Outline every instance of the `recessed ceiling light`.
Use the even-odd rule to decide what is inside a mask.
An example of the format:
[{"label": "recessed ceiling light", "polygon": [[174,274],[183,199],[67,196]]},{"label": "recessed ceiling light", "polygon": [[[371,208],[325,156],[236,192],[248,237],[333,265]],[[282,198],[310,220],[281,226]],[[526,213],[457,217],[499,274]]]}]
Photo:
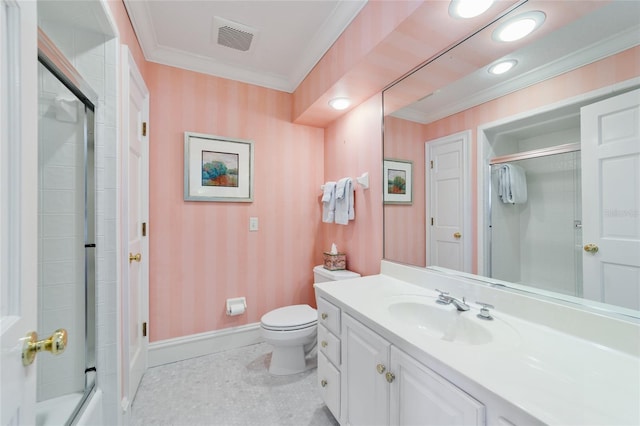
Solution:
[{"label": "recessed ceiling light", "polygon": [[341,97],[339,98],[335,98],[329,101],[329,104],[333,109],[338,110],[343,110],[349,107],[350,105],[350,100],[347,98]]},{"label": "recessed ceiling light", "polygon": [[528,35],[542,25],[546,18],[546,15],[540,11],[532,11],[517,16],[501,24],[493,33],[492,38],[497,41],[506,42],[516,41]]},{"label": "recessed ceiling light", "polygon": [[505,73],[511,69],[517,64],[517,60],[505,60],[507,61],[502,61],[495,64],[491,66],[488,70],[488,72],[495,75],[499,75]]},{"label": "recessed ceiling light", "polygon": [[449,15],[455,18],[473,18],[483,13],[490,8],[494,1],[495,0],[451,0],[449,7]]}]

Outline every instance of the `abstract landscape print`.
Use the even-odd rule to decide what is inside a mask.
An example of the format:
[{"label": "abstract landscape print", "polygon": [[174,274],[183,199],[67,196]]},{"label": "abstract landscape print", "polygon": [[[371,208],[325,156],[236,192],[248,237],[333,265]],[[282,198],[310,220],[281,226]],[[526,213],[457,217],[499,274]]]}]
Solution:
[{"label": "abstract landscape print", "polygon": [[238,188],[239,162],[239,154],[202,150],[202,186],[234,187]]},{"label": "abstract landscape print", "polygon": [[388,194],[406,194],[406,190],[407,172],[403,170],[388,169],[388,180],[387,178],[388,186]]}]

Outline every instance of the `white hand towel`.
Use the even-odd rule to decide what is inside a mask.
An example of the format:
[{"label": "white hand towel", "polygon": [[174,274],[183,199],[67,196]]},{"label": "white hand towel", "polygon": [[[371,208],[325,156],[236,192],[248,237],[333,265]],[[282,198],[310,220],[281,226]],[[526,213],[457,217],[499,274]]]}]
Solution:
[{"label": "white hand towel", "polygon": [[335,218],[335,223],[345,225],[347,225],[349,220],[353,220],[355,216],[355,212],[353,208],[354,197],[353,194],[354,189],[352,179],[350,178],[344,178],[339,180],[336,186],[336,195]]},{"label": "white hand towel", "polygon": [[505,203],[515,204],[524,203],[527,201],[527,192],[526,177],[524,169],[519,166],[511,164],[505,164],[500,166],[498,178],[499,185],[498,194],[502,202]]},{"label": "white hand towel", "polygon": [[335,195],[336,182],[329,181],[324,184],[323,196],[322,198],[323,210],[322,221],[325,223],[333,223],[335,215],[335,204],[336,200]]}]

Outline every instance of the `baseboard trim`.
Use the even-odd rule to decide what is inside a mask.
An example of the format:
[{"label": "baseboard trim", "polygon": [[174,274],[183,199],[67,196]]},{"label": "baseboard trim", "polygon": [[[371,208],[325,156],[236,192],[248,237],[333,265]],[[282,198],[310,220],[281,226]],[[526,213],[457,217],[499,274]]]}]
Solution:
[{"label": "baseboard trim", "polygon": [[148,345],[148,367],[152,367],[218,352],[263,342],[260,332],[260,323],[254,323],[247,325],[191,335],[182,337],[153,342]]}]

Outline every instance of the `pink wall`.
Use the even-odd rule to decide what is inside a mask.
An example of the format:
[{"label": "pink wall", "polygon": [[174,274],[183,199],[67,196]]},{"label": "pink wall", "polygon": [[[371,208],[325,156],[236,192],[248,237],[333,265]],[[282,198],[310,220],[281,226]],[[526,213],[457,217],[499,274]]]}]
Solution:
[{"label": "pink wall", "polygon": [[[299,303],[314,304],[312,267],[322,261],[321,216],[319,188],[323,181],[324,129],[292,124],[290,120],[291,94],[148,62],[146,81],[151,93],[150,172],[150,340],[155,341],[257,322],[264,313],[277,307]],[[183,135],[186,131],[253,140],[255,152],[254,202],[250,203],[188,202],[183,201]],[[246,295],[248,307],[247,314],[235,317],[225,316],[225,299]],[[249,232],[248,226],[251,215],[259,218],[259,232]]]},{"label": "pink wall", "polygon": [[[412,205],[384,205],[385,236],[384,257],[389,260],[394,260],[419,266],[426,266],[425,227],[425,173],[424,162],[425,158],[426,126],[421,124],[389,116],[384,119],[384,157],[390,159],[413,160]],[[404,224],[411,224],[414,226],[401,226]]]},{"label": "pink wall", "polygon": [[[471,174],[474,178],[472,184],[472,199],[477,201],[477,144],[477,129],[479,125],[517,114],[553,103],[636,77],[640,76],[640,47],[636,47],[613,56],[505,96],[440,120],[425,126],[424,137],[425,141],[432,140],[469,129],[472,129],[472,169]],[[410,234],[414,227],[411,222],[389,221],[385,218],[385,233],[392,233],[402,235]],[[473,239],[477,242],[477,203],[473,202],[472,214]],[[405,260],[396,249],[392,247],[395,257],[390,258],[422,266],[421,260],[411,261]],[[424,175],[423,162],[414,161],[414,173]],[[477,273],[477,252],[474,246],[473,261],[473,271]],[[388,119],[385,118],[385,150],[387,150],[386,137]],[[424,232],[420,232],[417,237],[423,237],[421,244],[425,245]],[[424,152],[420,152],[416,158],[424,159]],[[414,204],[414,209],[418,210],[425,207]],[[421,211],[416,211],[414,216],[420,216]],[[392,122],[391,129],[397,128]],[[389,247],[387,240],[385,248]]]},{"label": "pink wall", "polygon": [[[356,184],[355,197],[355,220],[346,225],[330,224],[322,223],[322,249],[327,251],[335,241],[339,250],[347,254],[347,268],[363,275],[379,274],[382,255],[382,136],[381,132],[382,106],[381,94],[377,94],[325,128],[325,149],[324,176],[327,181],[335,181],[343,177],[350,177],[354,180],[364,172],[369,172],[370,188],[366,190]],[[318,207],[320,198],[319,188],[317,188]]]},{"label": "pink wall", "polygon": [[[326,158],[324,129],[290,123],[294,96],[285,93],[147,62],[144,57],[122,2],[109,0],[109,5],[119,30],[122,43],[129,46],[150,91],[150,267],[149,300],[150,342],[257,322],[262,314],[277,307],[297,303],[314,304],[312,267],[322,262],[322,251],[334,241],[349,253],[350,265],[363,274],[378,273],[382,253],[381,165],[381,99],[378,95],[335,123],[328,130]],[[255,145],[255,194],[253,203],[183,202],[183,135],[185,131],[197,132],[253,140]],[[357,221],[341,229],[334,225],[322,225],[319,187],[325,179],[325,173],[354,176],[369,170],[372,186],[368,191],[357,190]],[[242,316],[228,317],[223,313],[226,297],[247,296],[248,312]],[[260,231],[249,233],[248,222],[250,216],[259,217]],[[349,151],[347,156],[336,144],[337,139],[343,141]],[[368,34],[375,34],[379,29],[368,27]],[[324,170],[325,157],[331,165]]]}]

